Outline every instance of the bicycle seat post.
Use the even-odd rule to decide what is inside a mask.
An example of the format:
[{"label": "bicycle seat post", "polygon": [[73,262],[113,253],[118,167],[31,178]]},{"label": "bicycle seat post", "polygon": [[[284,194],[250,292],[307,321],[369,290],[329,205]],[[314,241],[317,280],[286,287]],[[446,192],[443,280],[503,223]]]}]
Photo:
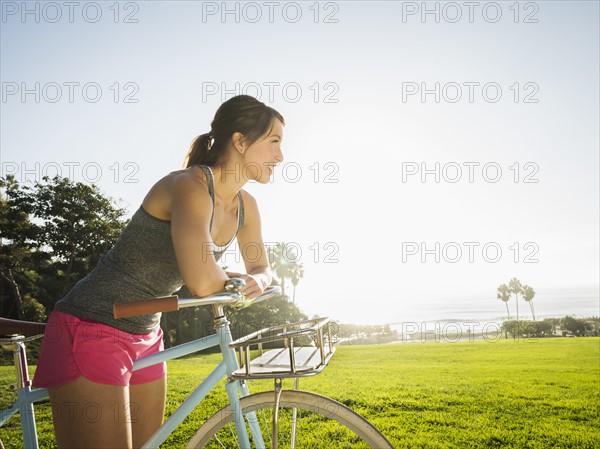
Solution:
[{"label": "bicycle seat post", "polygon": [[17,380],[15,387],[17,389],[23,388],[31,386],[31,381],[29,378],[25,345],[23,341],[24,337],[19,335],[12,337],[10,342],[2,342],[2,348],[13,352],[13,358]]}]

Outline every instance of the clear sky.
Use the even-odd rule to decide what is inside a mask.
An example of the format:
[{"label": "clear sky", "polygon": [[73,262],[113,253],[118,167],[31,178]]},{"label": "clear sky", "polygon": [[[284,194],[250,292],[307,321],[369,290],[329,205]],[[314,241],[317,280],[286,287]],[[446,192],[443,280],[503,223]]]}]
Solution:
[{"label": "clear sky", "polygon": [[[0,144],[3,175],[14,173],[22,182],[58,172],[78,181],[96,182],[105,194],[121,199],[131,215],[151,185],[168,172],[179,168],[194,136],[208,131],[217,106],[234,94],[251,94],[280,111],[285,119],[283,147],[285,160],[267,185],[252,183],[245,187],[260,202],[265,242],[286,241],[298,249],[306,273],[296,292],[297,302],[306,313],[332,316],[347,322],[398,322],[434,305],[449,309],[457,298],[471,298],[501,316],[505,306],[495,299],[497,286],[515,276],[538,291],[536,308],[543,311],[543,293],[558,288],[590,287],[598,294],[599,261],[599,7],[596,1],[480,2],[471,8],[467,2],[145,2],[2,2],[0,72],[2,87]],[[237,267],[234,253],[224,256],[228,266]]]}]

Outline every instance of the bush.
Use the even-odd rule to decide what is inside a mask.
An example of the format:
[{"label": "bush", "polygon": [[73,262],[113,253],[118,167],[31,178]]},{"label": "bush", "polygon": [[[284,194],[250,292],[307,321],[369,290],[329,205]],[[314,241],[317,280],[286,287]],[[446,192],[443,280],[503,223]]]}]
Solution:
[{"label": "bush", "polygon": [[600,336],[600,317],[591,317],[579,319],[572,316],[566,316],[563,318],[547,318],[542,321],[517,320],[508,320],[502,323],[501,330],[515,338],[538,338],[559,335],[558,328],[562,329],[561,336]]},{"label": "bush", "polygon": [[570,316],[565,316],[561,321],[561,326],[563,329],[563,335],[567,335],[569,334],[577,336],[596,336],[600,335],[600,317],[591,317],[580,319]]},{"label": "bush", "polygon": [[553,330],[553,323],[548,320],[541,321],[515,320],[510,320],[502,323],[501,327],[502,331],[509,334],[514,338],[520,337],[523,338],[534,338],[545,337],[554,335]]},{"label": "bush", "polygon": [[24,320],[28,321],[39,322],[46,322],[47,318],[45,307],[39,302],[26,293],[22,300],[24,315]]}]

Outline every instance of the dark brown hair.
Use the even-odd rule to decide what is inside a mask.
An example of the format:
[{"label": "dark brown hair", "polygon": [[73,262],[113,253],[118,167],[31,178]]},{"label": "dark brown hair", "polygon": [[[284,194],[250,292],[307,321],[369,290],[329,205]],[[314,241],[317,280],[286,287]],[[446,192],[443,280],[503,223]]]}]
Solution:
[{"label": "dark brown hair", "polygon": [[211,124],[211,131],[196,137],[192,143],[184,163],[185,168],[195,165],[203,165],[214,166],[225,163],[227,157],[226,150],[233,134],[239,132],[244,135],[249,146],[260,138],[271,131],[274,119],[278,119],[285,125],[283,117],[279,112],[261,102],[255,98],[247,95],[238,95],[224,102],[218,109]]}]

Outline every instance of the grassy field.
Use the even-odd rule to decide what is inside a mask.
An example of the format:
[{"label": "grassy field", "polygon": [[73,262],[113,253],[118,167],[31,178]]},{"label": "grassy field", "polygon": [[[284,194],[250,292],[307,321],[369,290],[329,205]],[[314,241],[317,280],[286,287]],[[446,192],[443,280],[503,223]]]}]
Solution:
[{"label": "grassy field", "polygon": [[[300,388],[331,397],[347,405],[367,418],[379,428],[397,448],[600,448],[600,338],[556,338],[532,340],[487,342],[394,344],[375,346],[340,346],[328,367],[321,375],[300,381]],[[191,388],[205,376],[219,360],[220,355],[207,355],[169,362],[167,415],[171,413]],[[185,421],[185,426],[164,443],[163,448],[180,448],[194,434],[196,423],[209,416],[221,406],[225,398],[224,389],[206,398],[204,405]],[[47,402],[36,406],[41,447],[53,448],[50,408]],[[13,417],[0,432],[0,437],[7,448],[21,448],[18,417]],[[0,367],[1,408],[15,395],[6,389],[13,380],[12,367]],[[272,389],[270,380],[250,383],[251,391]]]}]

